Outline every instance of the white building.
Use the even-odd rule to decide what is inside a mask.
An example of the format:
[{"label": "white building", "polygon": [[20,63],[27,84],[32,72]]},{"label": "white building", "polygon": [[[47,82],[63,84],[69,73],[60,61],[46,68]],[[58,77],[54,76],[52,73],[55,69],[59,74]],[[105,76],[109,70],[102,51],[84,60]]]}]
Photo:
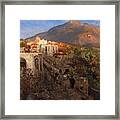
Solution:
[{"label": "white building", "polygon": [[53,45],[49,44],[45,46],[45,51],[44,52],[45,54],[53,56],[53,54],[58,52],[58,46],[57,45]]},{"label": "white building", "polygon": [[[58,45],[55,44],[55,42],[44,40],[46,39],[42,39],[38,36],[36,36],[34,41],[30,41],[26,44],[29,45],[31,47],[30,52],[36,53],[34,52],[41,53],[48,55],[55,55],[53,54],[58,52]],[[22,49],[21,51],[23,51]]]}]

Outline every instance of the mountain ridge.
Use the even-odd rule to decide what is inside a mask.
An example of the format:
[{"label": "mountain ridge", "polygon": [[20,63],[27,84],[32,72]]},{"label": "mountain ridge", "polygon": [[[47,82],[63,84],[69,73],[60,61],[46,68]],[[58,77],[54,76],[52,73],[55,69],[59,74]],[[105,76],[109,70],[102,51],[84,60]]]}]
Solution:
[{"label": "mountain ridge", "polygon": [[99,47],[100,45],[100,28],[97,26],[90,24],[86,23],[82,23],[82,24],[78,21],[76,20],[72,20],[74,21],[69,21],[61,25],[60,25],[53,27],[47,31],[45,32],[39,33],[33,36],[34,37],[30,37],[24,40],[26,40],[31,39],[29,40],[34,40],[36,36],[39,36],[41,38],[53,41],[59,42],[63,42],[70,43],[83,46],[92,47]]}]

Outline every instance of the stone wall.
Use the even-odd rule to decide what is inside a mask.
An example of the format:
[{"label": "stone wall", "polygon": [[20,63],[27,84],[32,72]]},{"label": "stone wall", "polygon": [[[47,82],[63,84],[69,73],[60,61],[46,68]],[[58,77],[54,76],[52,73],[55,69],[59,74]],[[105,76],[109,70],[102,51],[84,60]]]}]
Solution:
[{"label": "stone wall", "polygon": [[35,65],[35,59],[34,61],[35,56],[38,56],[38,53],[20,53],[20,57],[25,59],[26,61],[26,68],[30,68],[32,71],[34,75],[35,73],[35,68],[36,70]]}]

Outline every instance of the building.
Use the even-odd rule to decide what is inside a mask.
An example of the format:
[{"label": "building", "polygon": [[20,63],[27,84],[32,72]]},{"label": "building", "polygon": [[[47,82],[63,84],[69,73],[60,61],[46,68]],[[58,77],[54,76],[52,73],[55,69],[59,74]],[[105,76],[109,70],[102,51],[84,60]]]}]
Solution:
[{"label": "building", "polygon": [[53,56],[55,52],[56,54],[58,51],[58,46],[56,45],[47,44],[46,46],[45,44],[45,49],[44,53],[48,55]]},{"label": "building", "polygon": [[[44,39],[42,39],[38,36],[36,36],[34,40],[28,41],[24,49],[24,51],[21,47],[21,52],[25,52],[38,53],[43,53],[44,54],[53,56],[55,52],[56,54],[58,51],[58,45],[56,45],[56,42],[48,41]],[[28,47],[26,46],[30,46],[30,48],[28,52]]]}]

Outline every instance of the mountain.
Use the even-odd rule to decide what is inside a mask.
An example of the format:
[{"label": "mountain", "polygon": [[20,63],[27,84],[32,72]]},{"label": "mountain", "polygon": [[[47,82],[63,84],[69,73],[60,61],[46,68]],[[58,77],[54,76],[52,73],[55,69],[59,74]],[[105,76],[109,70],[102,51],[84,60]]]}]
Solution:
[{"label": "mountain", "polygon": [[40,37],[48,40],[60,42],[64,42],[68,43],[75,44],[83,46],[92,47],[99,47],[100,45],[100,30],[99,26],[91,25],[93,24],[84,23],[80,23],[80,21],[74,20],[72,21],[70,21],[64,24],[56,26],[52,28],[46,32],[40,33],[34,36],[30,38],[28,38],[32,40],[36,37],[35,36],[39,36]]}]

